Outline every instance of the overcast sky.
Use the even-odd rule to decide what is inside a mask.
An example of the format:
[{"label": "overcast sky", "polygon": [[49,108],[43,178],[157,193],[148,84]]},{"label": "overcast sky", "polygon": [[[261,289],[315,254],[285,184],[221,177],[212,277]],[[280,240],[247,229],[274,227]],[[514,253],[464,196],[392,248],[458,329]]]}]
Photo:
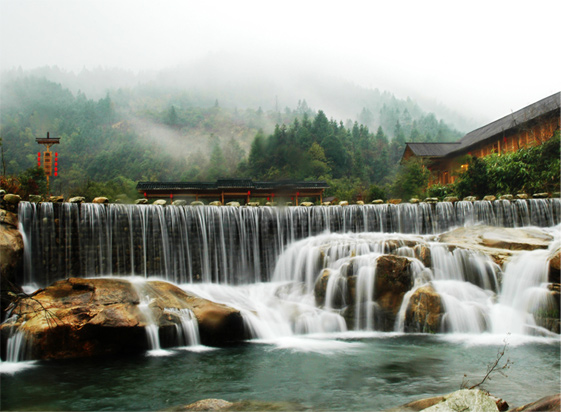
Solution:
[{"label": "overcast sky", "polygon": [[268,65],[319,70],[368,87],[386,89],[400,97],[423,97],[436,100],[469,116],[487,119],[495,119],[561,90],[559,24],[561,1],[418,1],[326,1],[293,0],[269,1],[111,0],[0,0],[0,64],[2,69],[18,67],[29,69],[52,64],[73,71],[101,66],[134,69],[156,69],[190,63],[213,53],[229,52],[251,62],[264,61]]}]

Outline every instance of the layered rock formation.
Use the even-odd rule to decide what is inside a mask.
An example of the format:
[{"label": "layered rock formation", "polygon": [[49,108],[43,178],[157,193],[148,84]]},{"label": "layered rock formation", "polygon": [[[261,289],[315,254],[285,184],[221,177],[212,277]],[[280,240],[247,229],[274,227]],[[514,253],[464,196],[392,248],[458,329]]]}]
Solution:
[{"label": "layered rock formation", "polygon": [[[245,339],[245,334],[242,317],[238,311],[224,305],[218,304],[188,293],[169,283],[160,281],[146,281],[132,282],[128,280],[115,278],[100,278],[90,279],[70,278],[53,284],[29,297],[21,296],[10,311],[10,319],[0,326],[3,344],[16,329],[23,332],[31,343],[31,359],[64,358],[103,355],[119,353],[128,354],[150,349],[145,328],[151,324],[157,326],[161,346],[177,346],[178,327],[181,323],[182,310],[191,310],[198,322],[201,344],[218,346],[225,345]],[[144,301],[148,312],[139,305]]]}]

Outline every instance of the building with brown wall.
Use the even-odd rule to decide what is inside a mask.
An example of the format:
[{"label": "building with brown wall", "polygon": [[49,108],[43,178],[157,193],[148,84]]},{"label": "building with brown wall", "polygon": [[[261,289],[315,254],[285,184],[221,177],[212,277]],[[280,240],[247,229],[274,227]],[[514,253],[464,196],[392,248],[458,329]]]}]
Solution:
[{"label": "building with brown wall", "polygon": [[560,127],[561,92],[552,95],[469,133],[457,142],[451,143],[407,143],[402,159],[402,163],[412,158],[418,158],[425,159],[431,172],[431,185],[438,184],[443,185],[453,183],[459,172],[468,166],[464,163],[466,154],[478,157],[483,157],[493,153],[501,154],[516,151],[521,148],[538,145],[550,139]]}]

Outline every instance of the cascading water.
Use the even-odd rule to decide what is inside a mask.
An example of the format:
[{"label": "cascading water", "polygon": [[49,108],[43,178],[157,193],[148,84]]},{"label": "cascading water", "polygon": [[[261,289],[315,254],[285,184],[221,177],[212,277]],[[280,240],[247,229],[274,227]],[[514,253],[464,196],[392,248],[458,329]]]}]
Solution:
[{"label": "cascading water", "polygon": [[37,204],[21,202],[19,216],[26,247],[24,283],[45,286],[57,280],[72,276],[158,276],[175,283],[208,282],[227,284],[246,284],[270,280],[271,269],[286,246],[298,240],[323,233],[390,233],[435,234],[460,226],[484,223],[497,226],[516,227],[530,225],[548,227],[561,222],[561,203],[559,199],[533,199],[512,201],[440,203],[433,205],[427,203],[394,205],[390,204],[357,206],[301,207],[271,208],[193,206],[165,207],[149,205],[54,204],[50,203]]},{"label": "cascading water", "polygon": [[[42,204],[20,203],[20,225],[25,244],[25,283],[43,285],[68,276],[132,276],[147,325],[146,330],[152,353],[162,353],[157,326],[152,318],[151,301],[142,279],[155,276],[168,280],[197,295],[239,309],[252,339],[268,340],[303,335],[345,332],[350,329],[368,331],[408,331],[406,316],[410,299],[419,288],[429,285],[438,294],[443,306],[442,320],[436,332],[549,334],[534,318],[534,314],[554,311],[544,266],[549,251],[527,252],[511,262],[504,271],[488,257],[480,253],[435,242],[432,235],[459,225],[474,225],[481,222],[512,227],[527,225],[551,226],[560,220],[560,199],[536,199],[527,201],[465,202],[429,204],[377,205],[338,207],[242,208],[228,207],[177,207],[83,204]],[[180,312],[177,327],[178,346],[198,345],[197,321],[191,313]],[[388,281],[386,274],[388,266],[398,274]],[[399,288],[387,291],[387,282],[395,282]],[[534,271],[519,282],[517,274],[529,272]],[[502,289],[498,283],[502,274]]]}]

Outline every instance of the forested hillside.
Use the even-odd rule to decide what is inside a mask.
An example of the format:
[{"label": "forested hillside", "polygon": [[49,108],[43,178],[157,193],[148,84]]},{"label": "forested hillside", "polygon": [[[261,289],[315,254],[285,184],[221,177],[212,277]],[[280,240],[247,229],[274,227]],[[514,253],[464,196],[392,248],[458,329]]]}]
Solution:
[{"label": "forested hillside", "polygon": [[[52,179],[51,192],[69,195],[79,194],[89,196],[104,194],[111,197],[123,193],[135,197],[134,188],[138,180],[213,180],[220,177],[250,177],[256,179],[326,179],[332,184],[332,192],[341,196],[364,196],[368,190],[380,190],[375,185],[389,189],[406,141],[448,141],[458,139],[462,134],[431,113],[425,113],[412,100],[398,100],[389,93],[369,92],[380,97],[371,107],[379,108],[375,113],[365,105],[355,118],[338,119],[323,111],[310,108],[304,95],[292,108],[267,108],[247,106],[248,99],[241,98],[239,107],[231,104],[235,94],[225,92],[213,98],[201,88],[163,86],[155,82],[140,83],[122,88],[108,81],[103,97],[92,98],[75,88],[82,81],[68,73],[44,69],[52,77],[55,72],[61,80],[67,79],[74,91],[64,84],[26,73],[14,71],[2,76],[1,101],[2,175],[19,177],[25,181],[35,166],[37,153],[44,148],[36,144],[35,137],[45,137],[47,132],[62,139],[60,145],[53,147],[59,154],[59,177]],[[103,72],[88,77],[94,84],[103,84]]]}]

